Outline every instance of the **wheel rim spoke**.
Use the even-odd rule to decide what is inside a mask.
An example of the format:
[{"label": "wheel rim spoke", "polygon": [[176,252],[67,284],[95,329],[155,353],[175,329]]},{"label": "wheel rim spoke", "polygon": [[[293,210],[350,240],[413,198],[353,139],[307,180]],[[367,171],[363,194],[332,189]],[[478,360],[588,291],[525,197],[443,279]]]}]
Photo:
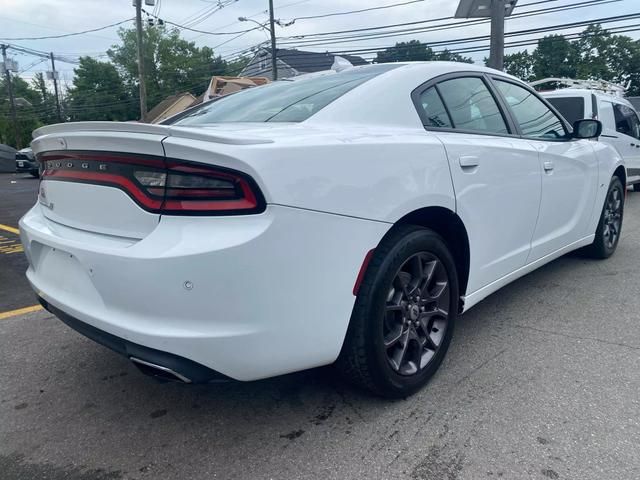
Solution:
[{"label": "wheel rim spoke", "polygon": [[412,256],[403,263],[393,280],[388,293],[383,326],[383,342],[389,364],[398,374],[407,376],[417,374],[428,365],[442,344],[447,330],[450,304],[450,289],[448,276],[445,267],[436,256],[428,252],[421,252]]}]

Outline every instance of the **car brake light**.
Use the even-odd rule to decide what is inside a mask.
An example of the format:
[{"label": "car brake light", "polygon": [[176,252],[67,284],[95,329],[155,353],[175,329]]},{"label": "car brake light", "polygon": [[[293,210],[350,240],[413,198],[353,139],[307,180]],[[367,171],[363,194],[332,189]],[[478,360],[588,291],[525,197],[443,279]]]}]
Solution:
[{"label": "car brake light", "polygon": [[220,167],[165,159],[161,157],[101,152],[47,152],[37,157],[43,166],[42,179],[76,182],[116,187],[128,194],[139,206],[148,211],[156,213],[178,215],[223,215],[259,213],[265,209],[264,199],[253,179],[243,173]]}]

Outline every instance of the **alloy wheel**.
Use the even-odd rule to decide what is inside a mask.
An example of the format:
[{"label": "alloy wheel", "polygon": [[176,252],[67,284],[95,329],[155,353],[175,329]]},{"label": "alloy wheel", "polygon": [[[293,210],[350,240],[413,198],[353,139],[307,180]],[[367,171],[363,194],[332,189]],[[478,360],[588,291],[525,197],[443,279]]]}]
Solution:
[{"label": "alloy wheel", "polygon": [[605,206],[604,215],[603,233],[605,245],[609,249],[613,248],[618,240],[621,228],[623,203],[622,200],[622,194],[618,188],[612,188],[608,194]]},{"label": "alloy wheel", "polygon": [[394,277],[387,296],[383,327],[384,347],[389,365],[398,374],[407,376],[417,374],[429,365],[442,343],[448,327],[450,300],[449,278],[442,262],[430,252],[420,252],[412,256],[404,262]]}]

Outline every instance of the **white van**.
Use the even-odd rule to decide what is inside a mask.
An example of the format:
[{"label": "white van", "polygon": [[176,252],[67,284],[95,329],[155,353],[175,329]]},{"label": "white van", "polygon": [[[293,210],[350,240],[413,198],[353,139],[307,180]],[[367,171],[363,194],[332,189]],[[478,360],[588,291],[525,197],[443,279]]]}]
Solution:
[{"label": "white van", "polygon": [[625,161],[627,170],[627,185],[633,185],[634,191],[640,191],[640,120],[634,107],[627,99],[623,98],[625,88],[608,82],[551,78],[530,83],[533,87],[548,83],[562,84],[570,87],[549,91],[539,91],[572,125],[577,120],[588,118],[601,120],[603,126],[603,130],[600,140],[615,147]]}]

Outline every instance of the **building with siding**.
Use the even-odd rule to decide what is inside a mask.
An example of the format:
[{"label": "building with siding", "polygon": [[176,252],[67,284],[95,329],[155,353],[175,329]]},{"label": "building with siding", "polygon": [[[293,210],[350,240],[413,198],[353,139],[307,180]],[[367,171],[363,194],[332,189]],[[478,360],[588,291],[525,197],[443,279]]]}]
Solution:
[{"label": "building with siding", "polygon": [[[307,51],[287,49],[276,49],[278,78],[287,78],[307,73],[311,73],[330,69],[334,62],[335,55],[328,53],[311,52]],[[272,70],[271,49],[266,47],[261,47],[256,53],[249,63],[242,71],[239,76],[256,77],[265,77],[272,79]],[[354,66],[363,65],[370,63],[360,57],[349,55],[340,55],[340,57],[346,59]]]}]

